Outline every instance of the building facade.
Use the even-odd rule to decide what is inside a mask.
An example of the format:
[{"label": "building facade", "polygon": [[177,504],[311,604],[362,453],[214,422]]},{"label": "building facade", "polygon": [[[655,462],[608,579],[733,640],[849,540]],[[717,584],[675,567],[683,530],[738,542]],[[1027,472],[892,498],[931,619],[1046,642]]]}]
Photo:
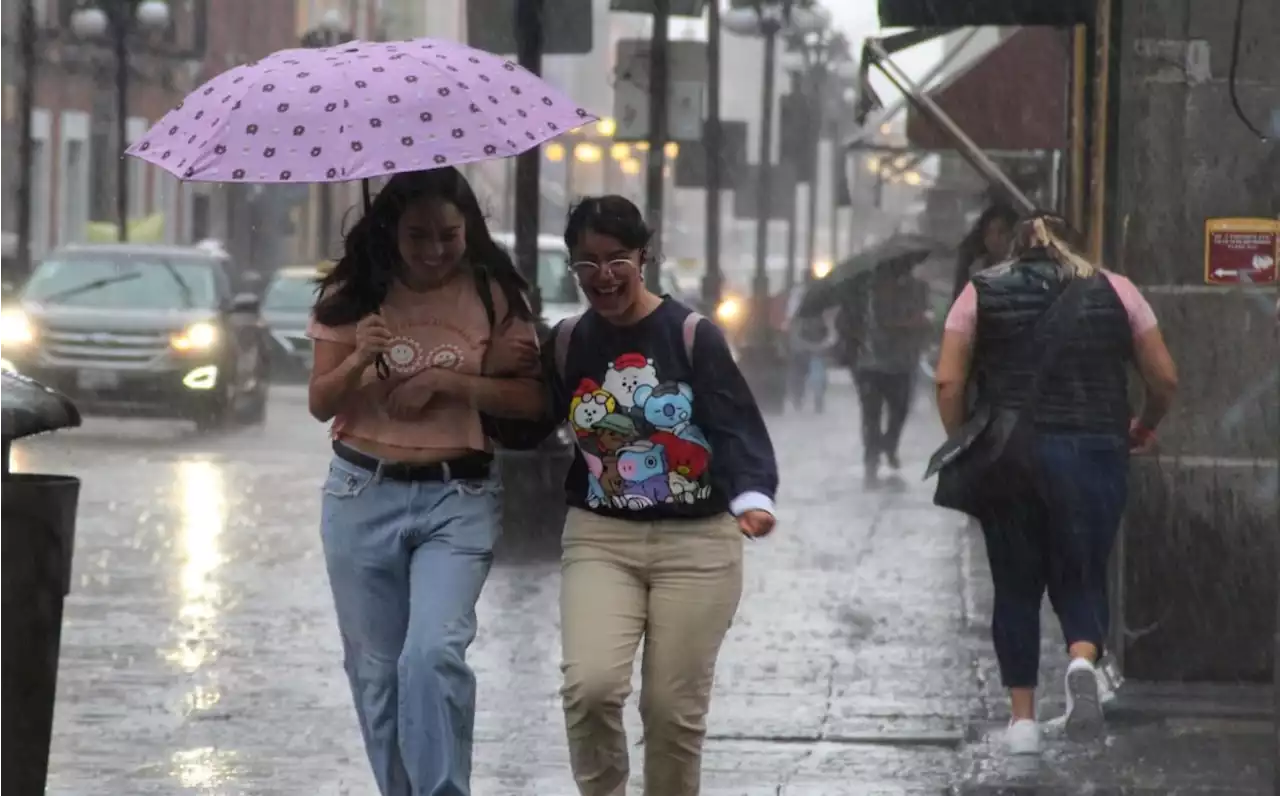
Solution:
[{"label": "building facade", "polygon": [[[111,225],[107,235],[112,237],[117,219],[115,162],[122,156],[116,141],[116,71],[109,36],[93,41],[76,36],[71,15],[86,4],[71,0],[34,0],[37,36],[28,61],[18,39],[21,0],[7,0],[4,7],[5,49],[5,132],[21,133],[17,83],[23,69],[35,69],[35,90],[31,121],[31,245],[34,259],[59,246],[105,234],[99,224]],[[215,14],[211,0],[174,0],[168,3],[169,25],[160,31],[135,31],[129,40],[127,138],[136,139],[205,78],[290,44],[294,18],[293,0],[219,0]],[[232,219],[217,215],[226,202],[213,187],[185,185],[139,160],[129,162],[129,221],[154,220],[140,236],[172,242],[189,242],[205,237],[225,237]],[[16,145],[6,147],[4,231],[16,232],[19,173]]]}]

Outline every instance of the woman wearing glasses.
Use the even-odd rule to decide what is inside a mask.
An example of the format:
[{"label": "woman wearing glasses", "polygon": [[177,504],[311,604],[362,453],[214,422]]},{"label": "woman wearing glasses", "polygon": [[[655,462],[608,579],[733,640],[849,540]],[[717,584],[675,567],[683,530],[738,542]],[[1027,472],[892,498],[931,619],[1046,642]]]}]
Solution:
[{"label": "woman wearing glasses", "polygon": [[557,326],[544,354],[554,411],[571,423],[579,447],[565,484],[570,509],[564,531],[561,593],[563,700],[573,772],[582,795],[622,794],[630,772],[622,715],[637,647],[644,638],[640,708],[644,724],[646,794],[684,796],[699,793],[701,749],[717,654],[738,606],[742,588],[742,537],[761,538],[773,530],[777,471],[772,445],[763,419],[719,329],[674,300],[648,291],[642,278],[651,234],[635,204],[617,195],[586,199],[571,212],[565,234],[575,275],[589,300],[590,310]]}]

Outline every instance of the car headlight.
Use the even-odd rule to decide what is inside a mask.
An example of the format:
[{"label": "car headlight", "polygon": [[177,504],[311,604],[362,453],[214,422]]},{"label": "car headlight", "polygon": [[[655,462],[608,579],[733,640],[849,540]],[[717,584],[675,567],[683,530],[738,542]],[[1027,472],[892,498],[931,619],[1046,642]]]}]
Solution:
[{"label": "car headlight", "polygon": [[26,313],[19,310],[9,310],[0,314],[0,344],[7,345],[22,346],[32,343],[35,338],[35,329]]},{"label": "car headlight", "polygon": [[171,338],[171,346],[177,351],[202,351],[210,349],[219,342],[219,329],[209,322],[198,322],[189,326],[180,333]]},{"label": "car headlight", "polygon": [[728,324],[734,323],[740,318],[742,311],[741,301],[733,297],[723,299],[716,309],[716,317],[721,323]]}]

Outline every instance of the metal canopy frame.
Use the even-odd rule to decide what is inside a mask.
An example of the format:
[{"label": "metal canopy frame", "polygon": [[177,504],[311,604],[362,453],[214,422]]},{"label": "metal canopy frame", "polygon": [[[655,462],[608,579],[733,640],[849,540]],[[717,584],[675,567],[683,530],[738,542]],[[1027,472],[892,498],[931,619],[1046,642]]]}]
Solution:
[{"label": "metal canopy frame", "polygon": [[[967,135],[945,111],[891,59],[891,55],[949,32],[956,28],[920,28],[880,39],[870,38],[864,43],[862,59],[864,76],[859,92],[861,96],[875,98],[865,77],[867,69],[873,66],[885,76],[904,96],[906,100],[936,125],[952,142],[961,156],[989,183],[1005,192],[1020,210],[1031,213],[1036,206],[1012,181]],[[860,97],[860,121],[864,121],[872,108],[870,103],[862,102]],[[860,136],[846,143],[846,149],[855,148]],[[872,99],[878,105],[878,99]]]}]

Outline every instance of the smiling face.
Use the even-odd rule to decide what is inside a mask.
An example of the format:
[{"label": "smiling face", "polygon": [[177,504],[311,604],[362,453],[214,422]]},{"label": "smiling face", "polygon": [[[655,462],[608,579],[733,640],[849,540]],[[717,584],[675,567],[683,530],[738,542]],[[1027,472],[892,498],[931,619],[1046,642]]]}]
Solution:
[{"label": "smiling face", "polygon": [[571,258],[575,273],[593,309],[608,319],[626,318],[645,295],[641,267],[642,251],[629,249],[614,237],[586,229],[575,246]]},{"label": "smiling face", "polygon": [[466,221],[459,209],[452,202],[423,198],[407,206],[399,219],[397,227],[397,243],[399,252],[406,269],[406,281],[410,287],[425,289],[444,283],[456,272],[465,255]]}]

